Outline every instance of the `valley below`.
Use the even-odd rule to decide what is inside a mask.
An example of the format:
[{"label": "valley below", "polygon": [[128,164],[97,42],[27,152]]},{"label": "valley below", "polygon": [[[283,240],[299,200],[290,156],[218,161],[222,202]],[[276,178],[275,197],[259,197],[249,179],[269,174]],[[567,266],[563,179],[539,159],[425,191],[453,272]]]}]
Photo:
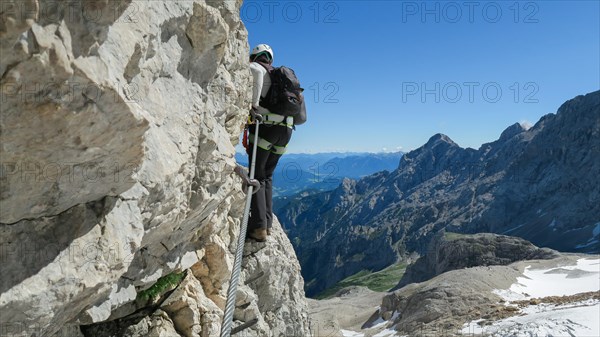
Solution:
[{"label": "valley below", "polygon": [[516,262],[506,266],[491,266],[467,268],[443,273],[426,282],[412,284],[391,293],[374,292],[364,287],[351,287],[340,290],[333,298],[322,300],[309,300],[310,314],[318,336],[362,337],[418,336],[600,336],[600,256],[581,254],[561,254],[556,258],[548,260],[528,260]]}]

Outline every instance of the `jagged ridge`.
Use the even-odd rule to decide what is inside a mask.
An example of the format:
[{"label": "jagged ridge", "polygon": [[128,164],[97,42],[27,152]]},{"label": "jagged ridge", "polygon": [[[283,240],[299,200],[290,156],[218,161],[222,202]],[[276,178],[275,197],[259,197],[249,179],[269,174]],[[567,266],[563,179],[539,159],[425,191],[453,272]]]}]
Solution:
[{"label": "jagged ridge", "polygon": [[307,294],[312,296],[338,281],[363,269],[378,270],[414,252],[423,253],[435,232],[443,229],[463,233],[491,232],[522,237],[537,245],[564,251],[598,252],[600,248],[593,233],[600,213],[600,160],[600,91],[566,101],[556,113],[544,116],[529,131],[516,124],[505,130],[498,140],[483,145],[478,149],[463,149],[444,135],[435,135],[422,147],[404,155],[397,170],[390,173],[379,173],[354,182],[345,182],[335,191],[317,194],[292,202],[278,215],[295,244],[307,283]]}]

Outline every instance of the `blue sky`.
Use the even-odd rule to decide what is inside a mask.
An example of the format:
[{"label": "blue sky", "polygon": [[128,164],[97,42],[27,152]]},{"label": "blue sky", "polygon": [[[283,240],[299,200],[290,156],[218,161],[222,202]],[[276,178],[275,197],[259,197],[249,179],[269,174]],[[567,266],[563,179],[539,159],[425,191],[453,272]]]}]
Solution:
[{"label": "blue sky", "polygon": [[298,127],[288,148],[289,153],[342,151],[373,152],[400,150],[407,151],[421,146],[435,133],[445,133],[461,146],[477,148],[483,143],[495,140],[505,128],[516,122],[537,122],[542,115],[555,112],[565,100],[600,89],[600,6],[598,1],[458,1],[454,2],[430,1],[245,1],[240,13],[248,30],[251,47],[259,43],[271,44],[275,52],[275,65],[287,65],[295,70],[305,88],[309,120],[305,125]]}]

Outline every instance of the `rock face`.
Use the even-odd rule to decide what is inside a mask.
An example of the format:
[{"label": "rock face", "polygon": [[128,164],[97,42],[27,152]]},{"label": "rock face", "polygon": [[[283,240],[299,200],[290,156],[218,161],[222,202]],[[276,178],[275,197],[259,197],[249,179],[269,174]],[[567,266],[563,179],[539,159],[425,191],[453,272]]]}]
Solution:
[{"label": "rock face", "polygon": [[528,131],[518,124],[508,127],[496,141],[482,145],[478,150],[460,147],[445,135],[435,135],[422,147],[404,155],[397,170],[378,173],[356,181],[344,180],[336,190],[293,200],[278,215],[297,250],[307,287],[307,295],[312,296],[362,269],[378,270],[413,253],[424,254],[435,233],[442,229],[452,232],[465,233],[489,232],[521,237],[540,247],[547,247],[561,251],[600,252],[600,90],[568,101],[559,108],[557,113],[544,116]]},{"label": "rock face", "polygon": [[[141,311],[144,324],[129,329],[131,335],[175,336],[212,336],[219,329],[245,197],[238,177],[233,174],[235,149],[250,102],[250,73],[247,67],[247,32],[239,17],[240,1],[73,1],[66,3],[42,0],[4,1],[0,35],[2,100],[0,122],[0,239],[2,270],[0,277],[0,325],[4,336],[50,336],[104,321],[123,319]],[[266,274],[244,289],[248,298],[255,298],[245,315],[260,319],[253,333],[262,336],[292,328],[302,336],[309,334],[301,277],[287,238],[279,232],[265,248],[248,257],[246,264],[253,275],[261,270]],[[173,293],[161,295],[163,304],[147,306],[136,298],[141,291],[150,289],[159,278],[187,270],[187,275]]]},{"label": "rock face", "polygon": [[384,297],[378,315],[388,320],[392,319],[389,324],[404,334],[410,334],[425,333],[430,334],[443,331],[443,336],[454,336],[454,332],[466,322],[490,315],[504,305],[499,303],[500,297],[494,294],[491,290],[507,288],[521,273],[517,267],[505,266],[494,266],[492,267],[477,267],[464,270],[457,270],[449,272],[423,283],[409,285]]},{"label": "rock face", "polygon": [[559,257],[558,252],[545,248],[539,248],[524,239],[513,237],[488,233],[482,233],[471,235],[448,233],[442,230],[438,232],[430,244],[426,254],[418,259],[415,263],[408,266],[404,275],[394,290],[411,283],[423,282],[447,271],[479,266],[504,265],[523,260],[550,259]]},{"label": "rock face", "polygon": [[[300,275],[300,266],[294,255],[291,244],[282,230],[279,222],[275,221],[271,238],[267,243],[248,242],[245,247],[241,278],[234,315],[234,327],[256,319],[257,323],[242,332],[244,336],[311,336],[311,328],[307,314],[308,308],[303,291],[303,281]],[[228,269],[221,263],[223,256],[207,252],[207,258],[193,265],[178,287],[167,295],[151,310],[146,307],[122,318],[83,327],[84,335],[90,337],[129,336],[142,337],[150,335],[159,336],[175,336],[168,331],[175,329],[181,336],[197,336],[210,337],[219,335],[222,312],[225,303],[222,297],[214,294],[215,289],[213,273],[228,276]]]}]

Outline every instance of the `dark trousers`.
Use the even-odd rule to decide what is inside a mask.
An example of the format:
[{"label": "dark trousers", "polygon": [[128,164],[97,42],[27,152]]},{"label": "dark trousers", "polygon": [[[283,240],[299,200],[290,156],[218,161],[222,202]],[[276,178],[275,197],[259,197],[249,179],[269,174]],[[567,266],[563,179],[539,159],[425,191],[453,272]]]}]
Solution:
[{"label": "dark trousers", "polygon": [[[274,172],[281,155],[273,153],[271,150],[267,150],[260,148],[257,148],[255,172],[254,178],[259,181],[261,185],[260,190],[253,195],[251,202],[250,215],[248,225],[249,230],[260,228],[271,228],[273,219],[272,210],[272,185]],[[286,126],[270,125],[261,124],[259,128],[259,137],[264,139],[276,146],[286,146],[291,138],[292,130]],[[249,157],[249,163],[252,162],[253,143],[249,143],[247,152]],[[255,126],[251,125],[249,130],[251,135],[255,135]]]}]

